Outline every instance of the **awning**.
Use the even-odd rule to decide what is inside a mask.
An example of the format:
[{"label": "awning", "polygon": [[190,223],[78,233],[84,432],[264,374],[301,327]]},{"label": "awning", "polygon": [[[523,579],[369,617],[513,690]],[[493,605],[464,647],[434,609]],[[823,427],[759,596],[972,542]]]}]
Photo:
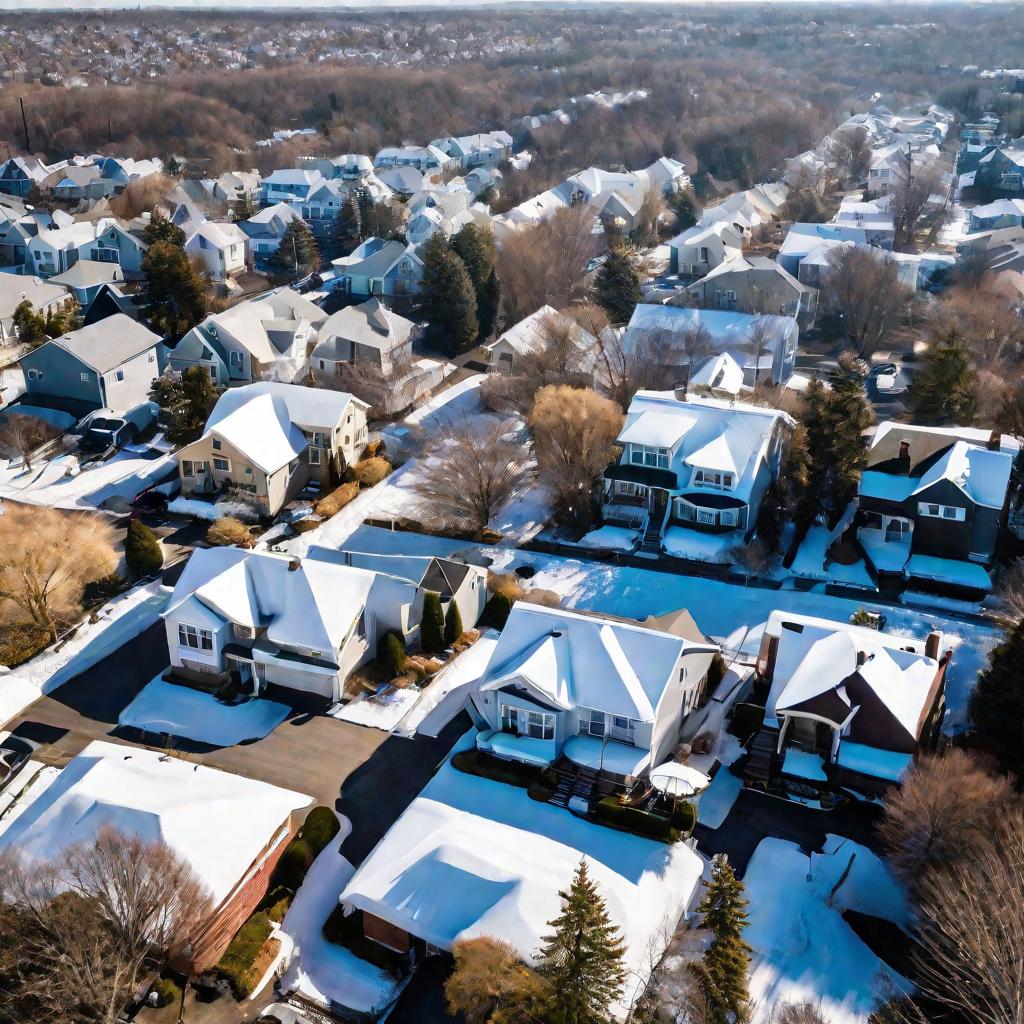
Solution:
[{"label": "awning", "polygon": [[671,490],[675,490],[678,486],[675,472],[666,469],[623,463],[618,463],[605,470],[604,476],[605,480],[629,482]]},{"label": "awning", "polygon": [[667,795],[677,797],[690,797],[710,786],[710,778],[696,769],[674,762],[669,762],[652,769],[649,774],[650,782],[654,787]]}]

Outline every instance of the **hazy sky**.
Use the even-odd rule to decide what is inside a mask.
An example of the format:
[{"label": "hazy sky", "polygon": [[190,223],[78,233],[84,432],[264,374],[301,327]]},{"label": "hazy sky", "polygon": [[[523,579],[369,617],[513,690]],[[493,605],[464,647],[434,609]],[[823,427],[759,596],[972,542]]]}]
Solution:
[{"label": "hazy sky", "polygon": [[[10,11],[75,9],[80,10],[142,7],[220,9],[269,7],[274,8],[298,8],[302,9],[355,7],[362,8],[429,6],[438,7],[453,6],[453,0],[190,0],[99,0],[0,0],[0,11]],[[481,6],[498,3],[505,5],[516,0],[455,0],[455,6]],[[590,3],[603,0],[553,0],[560,5],[572,5],[577,2]],[[644,0],[604,0],[616,3],[638,3]],[[694,0],[694,2],[706,2],[723,3],[731,0]],[[754,2],[779,2],[779,0],[754,0]],[[664,2],[664,0],[649,0],[649,2]],[[685,2],[685,0],[671,0],[671,2]],[[884,0],[872,0],[880,4]]]}]

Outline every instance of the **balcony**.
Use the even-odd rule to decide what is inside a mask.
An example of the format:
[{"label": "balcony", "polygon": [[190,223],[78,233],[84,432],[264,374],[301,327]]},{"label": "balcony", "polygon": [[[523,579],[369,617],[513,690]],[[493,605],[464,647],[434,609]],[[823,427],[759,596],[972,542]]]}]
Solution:
[{"label": "balcony", "polygon": [[622,503],[618,498],[614,502],[605,504],[602,510],[604,524],[622,526],[630,529],[641,530],[646,529],[649,517],[647,509],[642,505]]}]

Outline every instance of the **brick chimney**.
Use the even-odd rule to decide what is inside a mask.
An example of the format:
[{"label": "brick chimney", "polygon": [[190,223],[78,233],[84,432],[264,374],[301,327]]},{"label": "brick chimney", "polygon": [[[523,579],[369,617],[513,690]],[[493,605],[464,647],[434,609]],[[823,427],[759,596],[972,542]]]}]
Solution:
[{"label": "brick chimney", "polygon": [[925,643],[925,655],[935,660],[939,660],[939,648],[942,638],[942,634],[937,631],[933,631],[928,634]]},{"label": "brick chimney", "polygon": [[987,445],[988,450],[993,451],[999,451],[1001,448],[1001,441],[1002,437],[1001,432],[997,430],[993,430]]},{"label": "brick chimney", "polygon": [[297,571],[301,565],[301,560],[297,558],[292,558],[294,559],[289,560],[288,567],[288,571],[291,572]]}]

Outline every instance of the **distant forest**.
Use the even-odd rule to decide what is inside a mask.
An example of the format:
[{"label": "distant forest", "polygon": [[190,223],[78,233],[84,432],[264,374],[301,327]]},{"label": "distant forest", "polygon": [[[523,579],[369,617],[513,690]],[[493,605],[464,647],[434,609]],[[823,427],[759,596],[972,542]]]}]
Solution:
[{"label": "distant forest", "polygon": [[[691,173],[706,173],[744,185],[778,172],[784,159],[814,145],[840,118],[869,106],[877,92],[892,107],[935,100],[967,114],[1012,106],[1004,82],[962,75],[964,64],[993,68],[1024,64],[1024,17],[1015,5],[824,6],[796,4],[557,9],[380,12],[380,26],[414,33],[442,19],[446,36],[495,42],[487,59],[418,68],[296,61],[253,70],[212,71],[175,65],[165,77],[141,85],[69,87],[13,84],[0,91],[0,155],[23,149],[19,96],[25,99],[32,149],[52,159],[97,151],[186,158],[193,167],[213,174],[229,168],[288,166],[301,154],[375,153],[380,146],[509,126],[523,115],[548,112],[587,92],[647,89],[649,99],[613,110],[589,107],[573,125],[549,124],[516,140],[537,155],[532,167],[509,183],[506,200],[538,190],[587,165],[639,167],[664,154],[682,159]],[[285,39],[290,30],[316,28],[318,14],[189,15],[179,12],[132,12],[128,15],[88,15],[88,23],[130,17],[135,25],[177,20],[183,31],[245,32],[245,18],[271,19]],[[316,127],[318,135],[259,150],[253,143],[278,128]],[[499,42],[512,26],[552,45],[543,50],[503,50]],[[46,28],[46,15],[33,15],[32,26]]]}]

